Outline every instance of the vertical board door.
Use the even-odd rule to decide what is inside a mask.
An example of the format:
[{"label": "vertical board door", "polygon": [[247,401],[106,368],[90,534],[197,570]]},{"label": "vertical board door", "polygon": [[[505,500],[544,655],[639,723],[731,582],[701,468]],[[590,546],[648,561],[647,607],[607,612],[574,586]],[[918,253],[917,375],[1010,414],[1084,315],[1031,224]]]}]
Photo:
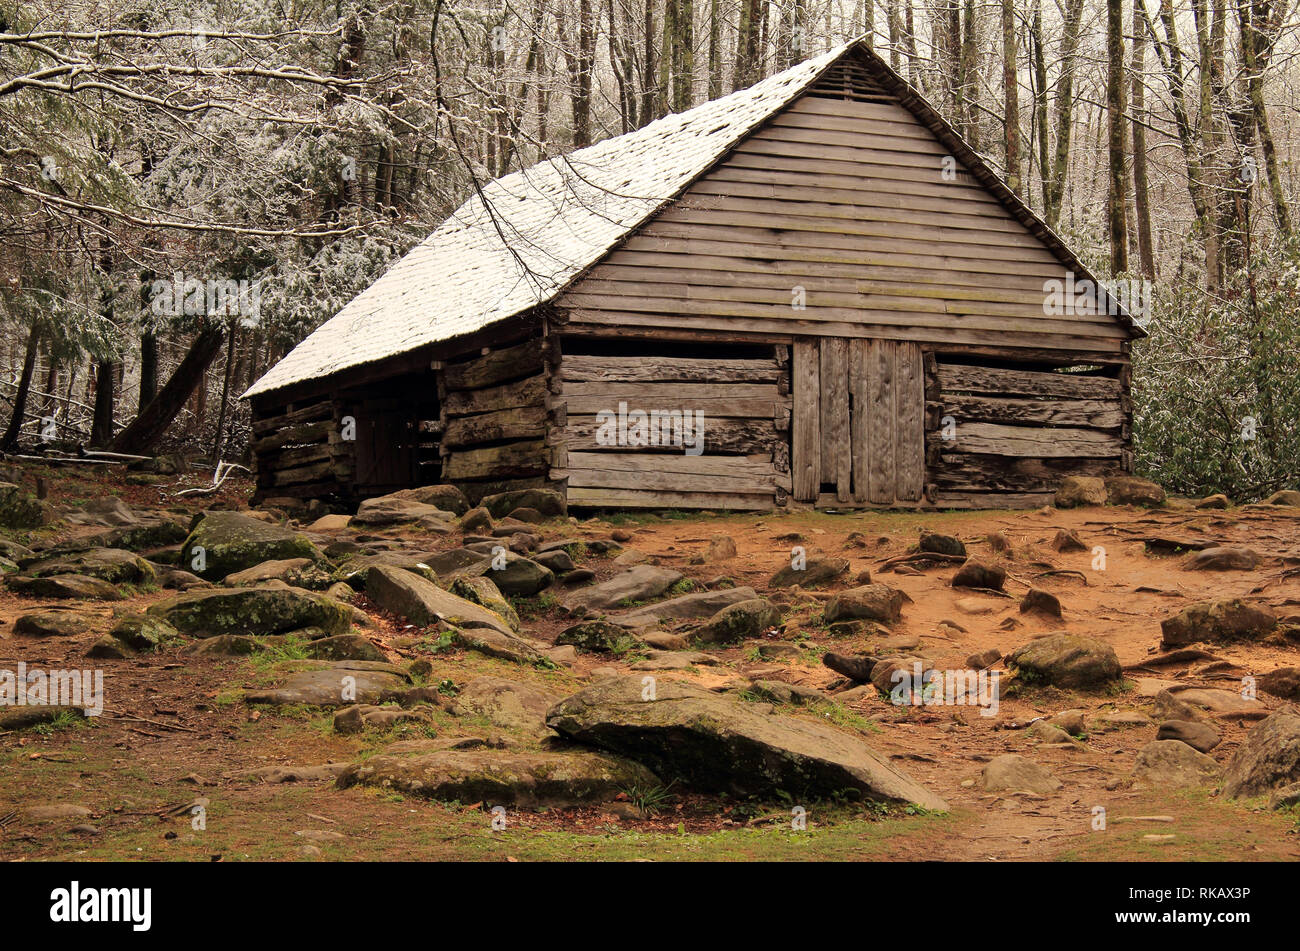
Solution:
[{"label": "vertical board door", "polygon": [[824,338],[794,342],[793,354],[792,474],[794,499],[815,502],[824,492],[837,502],[879,505],[921,500],[924,480],[924,383],[920,348],[916,343],[868,339]]}]

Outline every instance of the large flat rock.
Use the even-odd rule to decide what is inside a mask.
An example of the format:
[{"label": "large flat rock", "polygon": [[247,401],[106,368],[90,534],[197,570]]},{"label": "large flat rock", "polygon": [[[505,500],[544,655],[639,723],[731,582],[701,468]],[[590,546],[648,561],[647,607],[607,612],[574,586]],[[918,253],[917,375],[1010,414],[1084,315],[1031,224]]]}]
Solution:
[{"label": "large flat rock", "polygon": [[639,607],[608,618],[613,622],[627,628],[637,628],[651,625],[666,619],[712,618],[718,611],[731,605],[758,598],[756,592],[750,587],[731,588],[698,592]]},{"label": "large flat rock", "polygon": [[646,564],[633,567],[611,578],[575,592],[564,600],[563,605],[570,613],[579,614],[587,612],[602,611],[621,604],[650,600],[658,597],[683,578],[683,574],[675,570]]},{"label": "large flat rock", "polygon": [[738,794],[830,797],[852,788],[872,800],[916,804],[930,809],[947,810],[944,800],[902,773],[855,736],[819,722],[778,714],[771,706],[731,699],[691,684],[661,679],[654,686],[654,699],[645,699],[642,677],[606,679],[557,704],[547,715],[548,726],[573,740],[633,758],[664,776],[677,777],[697,789]]},{"label": "large flat rock", "polygon": [[227,635],[270,635],[306,628],[318,628],[330,635],[347,634],[351,628],[353,614],[350,606],[321,594],[287,587],[253,586],[241,588],[198,590],[182,593],[151,605],[145,613],[165,620],[183,634],[200,637]]}]

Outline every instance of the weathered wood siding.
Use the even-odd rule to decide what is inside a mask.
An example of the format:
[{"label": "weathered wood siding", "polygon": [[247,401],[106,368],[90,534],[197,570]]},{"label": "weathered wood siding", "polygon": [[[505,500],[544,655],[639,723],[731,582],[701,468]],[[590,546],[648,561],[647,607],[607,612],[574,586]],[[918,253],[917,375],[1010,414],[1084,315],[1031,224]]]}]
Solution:
[{"label": "weathered wood siding", "polygon": [[[551,479],[566,481],[569,504],[590,506],[754,509],[765,510],[786,501],[790,488],[788,431],[790,418],[788,362],[783,349],[768,359],[698,359],[653,354],[654,341],[646,341],[646,355],[598,355],[571,353],[567,344],[559,361],[556,454]],[[640,444],[636,413],[659,413],[658,444]],[[702,431],[676,430],[672,414],[702,413]],[[620,436],[617,420],[631,420]],[[698,455],[685,451],[698,444]]]},{"label": "weathered wood siding", "polygon": [[511,488],[544,485],[551,459],[547,444],[549,401],[546,349],[538,338],[506,346],[437,365],[441,416],[440,423],[441,481],[459,486],[474,501],[486,494]]},{"label": "weathered wood siding", "polygon": [[1062,478],[1068,475],[1103,475],[1126,470],[1129,416],[1124,375],[969,365],[941,356],[926,356],[926,446],[929,493],[936,504],[969,507],[1029,507],[1049,503]]},{"label": "weathered wood siding", "polygon": [[251,444],[255,484],[254,502],[273,497],[334,499],[347,497],[355,469],[353,444],[342,439],[343,405],[326,394],[289,404],[255,404]]},{"label": "weathered wood siding", "polygon": [[1045,281],[1066,281],[1067,269],[1046,245],[952,158],[934,133],[887,93],[844,95],[855,79],[841,72],[822,81],[749,138],[651,222],[629,238],[557,301],[574,329],[590,325],[875,338],[935,344],[972,344],[1121,354],[1129,332],[1109,313],[1045,314]]}]

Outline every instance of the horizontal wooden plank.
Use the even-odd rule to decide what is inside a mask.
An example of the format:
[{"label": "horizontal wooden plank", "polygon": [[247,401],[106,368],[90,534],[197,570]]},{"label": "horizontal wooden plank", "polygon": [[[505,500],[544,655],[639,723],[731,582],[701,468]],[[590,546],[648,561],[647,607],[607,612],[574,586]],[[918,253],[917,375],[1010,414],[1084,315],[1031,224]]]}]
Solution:
[{"label": "horizontal wooden plank", "polygon": [[816,159],[801,153],[783,154],[747,153],[735,152],[727,160],[725,169],[751,169],[780,170],[816,177],[820,175],[830,176],[828,183],[854,179],[866,187],[890,187],[901,193],[917,195],[940,195],[947,191],[956,200],[965,200],[1000,203],[970,175],[959,172],[957,179],[935,182],[927,177],[917,178],[914,170],[890,165],[870,165],[850,160]]},{"label": "horizontal wooden plank", "polygon": [[944,395],[940,405],[940,413],[954,417],[959,422],[990,422],[1012,424],[1039,424],[1072,426],[1102,429],[1118,428],[1123,424],[1124,416],[1118,401],[1045,399],[962,395]]},{"label": "horizontal wooden plank", "polygon": [[[896,326],[839,320],[829,321],[651,313],[574,309],[568,312],[569,332],[578,332],[578,324],[596,324],[619,328],[642,327],[664,332],[678,329],[687,334],[714,331],[732,334],[737,340],[741,334],[770,334],[775,338],[789,340],[791,335],[828,336],[907,340],[947,347],[965,345],[1004,349],[1009,345],[1007,335],[989,331],[960,329],[957,318],[944,327]],[[1112,353],[1118,358],[1123,352],[1120,340],[1106,338],[1032,332],[1017,341],[1018,346],[1037,350],[1090,351],[1100,354]]]},{"label": "horizontal wooden plank", "polygon": [[1016,510],[1037,508],[1052,504],[1054,493],[975,492],[945,491],[935,493],[932,499],[936,507],[943,509],[976,510]]},{"label": "horizontal wooden plank", "polygon": [[712,359],[642,356],[604,356],[566,354],[561,358],[560,377],[566,382],[776,382],[783,374],[774,359]]},{"label": "horizontal wooden plank", "polygon": [[703,412],[708,417],[753,418],[774,418],[776,406],[790,402],[774,384],[726,384],[682,383],[668,384],[646,383],[578,383],[564,382],[562,386],[562,394],[571,415],[594,415],[604,412],[619,413],[619,403],[626,403],[629,412],[639,410],[646,413]]},{"label": "horizontal wooden plank", "polygon": [[[1123,441],[1118,434],[1080,428],[1016,426],[987,423],[959,423],[955,428],[955,438],[940,442],[945,451],[1042,458],[1089,457],[1119,457],[1124,447]],[[927,435],[927,442],[940,439],[938,432]]]},{"label": "horizontal wooden plank", "polygon": [[316,422],[287,427],[259,439],[252,440],[250,445],[254,453],[267,454],[286,447],[305,445],[326,442],[330,436],[337,428],[332,418]]},{"label": "horizontal wooden plank", "polygon": [[255,436],[264,436],[286,428],[333,417],[333,403],[329,400],[322,400],[304,407],[270,416],[257,417],[253,419],[252,428]]},{"label": "horizontal wooden plank", "polygon": [[440,441],[442,445],[453,448],[510,440],[539,438],[545,435],[547,424],[547,410],[541,406],[528,406],[469,416],[450,418]]},{"label": "horizontal wooden plank", "polygon": [[[704,446],[709,453],[746,453],[755,451],[770,452],[785,442],[785,434],[776,429],[773,419],[711,419],[706,416],[703,429]],[[570,451],[598,451],[607,448],[599,443],[597,434],[601,425],[595,416],[579,416],[569,415],[564,432],[564,439]],[[668,445],[658,448],[666,452],[681,452],[679,447]],[[643,451],[655,451],[656,447],[643,447]]]},{"label": "horizontal wooden plank", "polygon": [[567,492],[568,504],[572,507],[647,508],[682,509],[707,509],[723,511],[768,511],[775,507],[773,493],[754,493],[750,494],[695,492],[663,492],[585,487],[570,487]]},{"label": "horizontal wooden plank", "polygon": [[996,213],[1003,208],[990,194],[977,186],[955,187],[950,183],[937,184],[859,174],[832,173],[818,163],[809,163],[804,167],[797,167],[798,160],[777,160],[770,158],[761,164],[750,159],[721,166],[690,189],[692,193],[706,185],[715,186],[724,183],[743,183],[781,185],[793,188],[815,188],[818,194],[845,199],[857,199],[869,195],[871,204],[894,202],[893,207],[912,207],[911,202],[921,203],[918,207],[929,207],[935,203],[948,201],[953,209],[969,213]]},{"label": "horizontal wooden plank", "polygon": [[463,416],[523,407],[545,405],[546,395],[546,379],[542,373],[532,377],[479,390],[455,391],[448,393],[444,402],[444,410],[448,416]]},{"label": "horizontal wooden plank", "polygon": [[532,440],[505,444],[493,447],[457,450],[447,457],[443,466],[443,478],[450,483],[465,480],[504,479],[544,473],[549,467],[549,451],[542,440]]},{"label": "horizontal wooden plank", "polygon": [[449,390],[479,389],[540,372],[542,365],[541,349],[536,340],[528,340],[514,346],[494,350],[467,361],[446,364],[442,370],[444,382]]},{"label": "horizontal wooden plank", "polygon": [[941,388],[944,393],[964,392],[997,395],[1026,395],[1083,399],[1114,400],[1120,397],[1122,389],[1119,379],[1099,375],[991,368],[939,362],[938,373]]},{"label": "horizontal wooden plank", "polygon": [[928,467],[929,478],[943,490],[974,492],[1002,491],[1021,492],[1054,492],[1065,477],[1073,475],[1102,476],[1118,471],[1119,459],[1041,458],[1021,458],[942,452],[938,464]]}]

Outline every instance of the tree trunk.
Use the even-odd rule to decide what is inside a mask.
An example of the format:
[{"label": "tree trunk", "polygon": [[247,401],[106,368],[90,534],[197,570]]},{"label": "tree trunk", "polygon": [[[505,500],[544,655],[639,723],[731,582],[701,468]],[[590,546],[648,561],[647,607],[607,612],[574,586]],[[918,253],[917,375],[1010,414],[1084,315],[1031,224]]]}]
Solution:
[{"label": "tree trunk", "polygon": [[1146,148],[1145,71],[1146,32],[1144,20],[1137,4],[1140,0],[1134,5],[1133,26],[1133,46],[1131,64],[1132,161],[1134,192],[1134,211],[1140,272],[1149,280],[1155,279],[1154,249],[1150,205]]},{"label": "tree trunk", "polygon": [[1107,66],[1106,95],[1108,119],[1108,139],[1109,177],[1107,209],[1112,273],[1118,275],[1128,271],[1128,242],[1126,224],[1127,194],[1127,181],[1125,157],[1125,82],[1123,58],[1123,0],[1107,0]]},{"label": "tree trunk", "polygon": [[186,402],[200,384],[204,373],[219,352],[223,336],[222,327],[210,323],[199,332],[178,367],[154,399],[139,412],[135,420],[118,434],[109,446],[111,450],[119,452],[147,452],[157,443]]},{"label": "tree trunk", "polygon": [[0,444],[0,450],[11,453],[17,447],[36,363],[40,340],[39,325],[34,323],[28,338],[22,370],[14,398],[11,420]]},{"label": "tree trunk", "polygon": [[107,445],[112,441],[115,405],[116,365],[114,361],[105,359],[97,361],[96,368],[92,428],[90,438],[90,446],[99,448]]},{"label": "tree trunk", "polygon": [[235,362],[235,353],[238,334],[238,321],[232,321],[228,327],[227,351],[220,400],[218,417],[211,456],[214,463],[220,461],[224,441],[223,437],[228,409],[230,391]]},{"label": "tree trunk", "polygon": [[1001,8],[1004,108],[1004,148],[1006,181],[1010,189],[1020,195],[1022,184],[1022,173],[1020,149],[1020,131],[1019,98],[1014,0],[1002,0]]}]

